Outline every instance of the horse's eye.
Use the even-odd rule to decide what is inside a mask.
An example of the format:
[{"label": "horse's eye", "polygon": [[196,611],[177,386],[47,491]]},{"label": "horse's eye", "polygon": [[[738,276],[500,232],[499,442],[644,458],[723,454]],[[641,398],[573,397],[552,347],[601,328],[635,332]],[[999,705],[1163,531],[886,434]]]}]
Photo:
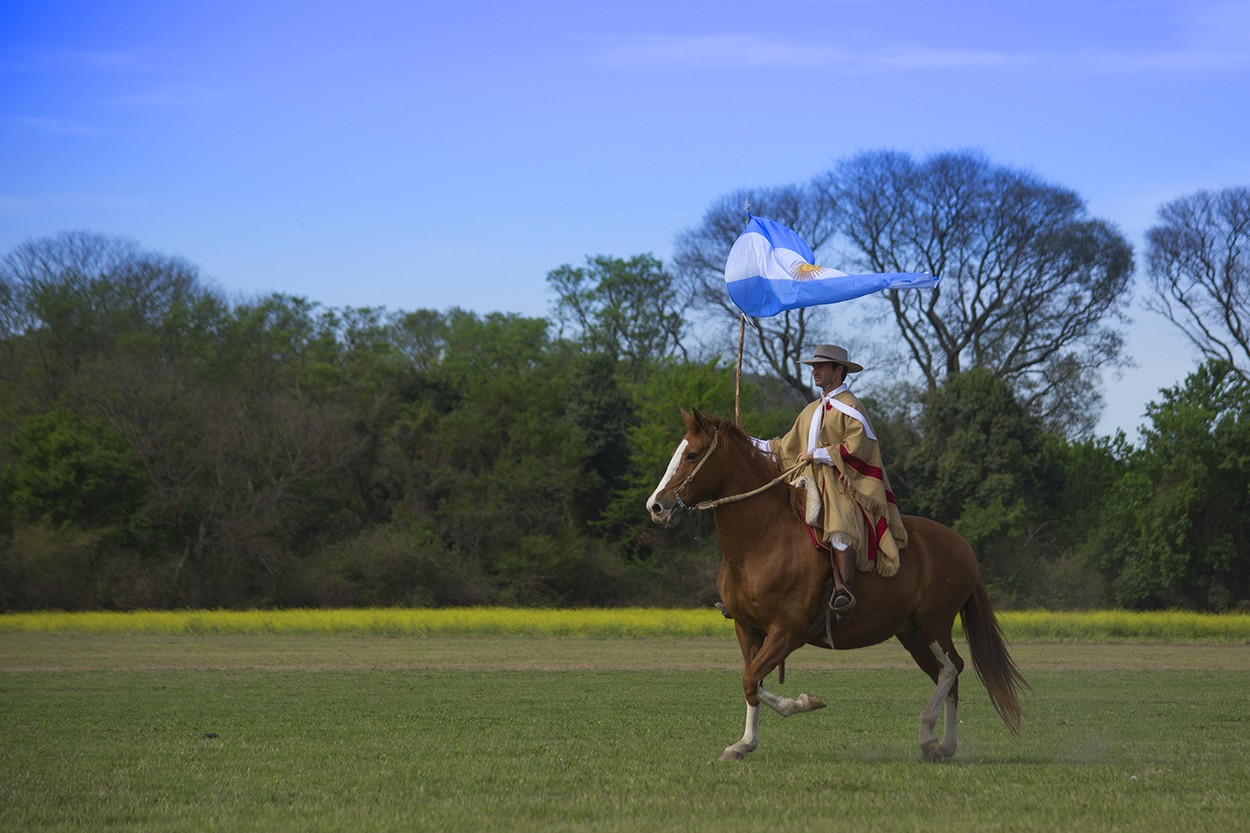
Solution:
[{"label": "horse's eye", "polygon": [[686,455],[686,459],[689,461],[693,461],[697,460],[699,456],[699,452],[691,452]]}]

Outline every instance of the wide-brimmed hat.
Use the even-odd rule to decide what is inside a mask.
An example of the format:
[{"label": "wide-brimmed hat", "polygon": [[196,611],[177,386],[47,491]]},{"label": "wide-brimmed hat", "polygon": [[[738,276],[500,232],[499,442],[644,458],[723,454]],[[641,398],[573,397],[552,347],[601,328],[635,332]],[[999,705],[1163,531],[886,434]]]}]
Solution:
[{"label": "wide-brimmed hat", "polygon": [[810,365],[821,363],[832,363],[845,366],[849,372],[858,372],[863,370],[862,366],[849,360],[847,351],[844,347],[826,344],[817,346],[811,358],[801,359],[802,363]]}]

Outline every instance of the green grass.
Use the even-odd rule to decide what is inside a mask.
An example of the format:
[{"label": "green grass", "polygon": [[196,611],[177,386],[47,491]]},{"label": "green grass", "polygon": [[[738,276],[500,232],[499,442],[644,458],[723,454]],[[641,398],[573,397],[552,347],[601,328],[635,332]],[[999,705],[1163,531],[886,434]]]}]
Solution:
[{"label": "green grass", "polygon": [[1030,682],[1023,737],[1015,738],[999,723],[974,675],[963,678],[959,756],[939,766],[918,762],[915,721],[931,687],[896,645],[841,654],[805,649],[791,659],[785,693],[813,691],[832,704],[824,711],[787,719],[765,712],[760,749],[743,762],[720,763],[718,753],[741,734],[743,713],[735,644],[726,638],[602,639],[503,637],[429,639],[334,636],[9,633],[0,634],[0,830],[307,830],[473,830],[607,831],[844,828],[885,831],[924,830],[1246,830],[1250,816],[1250,758],[1245,690],[1250,654],[1243,646],[1019,645],[1015,653]]}]

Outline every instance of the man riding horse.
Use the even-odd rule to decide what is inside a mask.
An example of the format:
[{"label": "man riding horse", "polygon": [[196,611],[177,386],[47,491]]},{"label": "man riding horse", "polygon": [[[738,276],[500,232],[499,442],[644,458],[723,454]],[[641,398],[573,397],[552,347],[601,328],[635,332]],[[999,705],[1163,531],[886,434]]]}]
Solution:
[{"label": "man riding horse", "polygon": [[[712,510],[722,557],[716,585],[732,617],[744,665],[742,683],[747,709],[744,736],[722,752],[722,760],[739,760],[758,747],[760,705],[786,716],[823,708],[824,702],[808,694],[788,698],[765,689],[763,681],[803,644],[838,650],[863,648],[895,637],[935,685],[920,715],[919,740],[923,760],[942,760],[956,754],[958,727],[958,678],[965,668],[951,630],[958,615],[974,666],[1000,716],[1014,733],[1020,729],[1019,691],[1027,686],[1008,651],[971,546],[953,530],[933,520],[895,514],[868,419],[856,399],[839,391],[845,373],[859,369],[841,349],[822,345],[808,361],[824,394],[802,413],[789,435],[769,443],[753,442],[737,423],[698,411],[682,414],[685,431],[661,480],[644,505],[653,522],[672,526],[686,509]],[[857,589],[866,606],[850,622],[831,626],[827,568],[814,552],[813,541],[824,540],[843,550],[838,578],[845,597],[854,598],[844,579],[853,580],[857,561],[877,570],[858,577]],[[808,477],[818,510],[824,508],[824,531],[817,533],[794,511],[796,492],[780,485],[794,474],[760,453],[760,444],[798,461],[792,468]],[[898,552],[905,537],[907,549],[900,562]]]},{"label": "man riding horse", "polygon": [[828,604],[841,623],[848,622],[856,603],[853,591],[856,570],[874,570],[883,576],[892,576],[899,570],[899,553],[908,540],[882,461],[877,437],[859,400],[848,390],[846,374],[863,370],[862,366],[849,360],[845,347],[821,344],[803,363],[812,367],[813,381],[823,395],[805,407],[786,436],[769,440],[751,439],[760,450],[772,456],[784,471],[805,461],[790,482],[804,489],[807,496],[807,522],[813,529],[813,542],[832,552],[834,588]]}]

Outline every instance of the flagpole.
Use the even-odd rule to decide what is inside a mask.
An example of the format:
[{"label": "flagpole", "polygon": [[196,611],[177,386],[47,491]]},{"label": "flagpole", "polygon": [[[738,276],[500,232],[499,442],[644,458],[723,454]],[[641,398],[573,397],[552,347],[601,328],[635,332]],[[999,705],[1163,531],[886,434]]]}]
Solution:
[{"label": "flagpole", "polygon": [[739,345],[736,369],[735,384],[735,423],[741,427],[740,409],[741,399],[741,382],[746,315],[740,312],[740,328]]},{"label": "flagpole", "polygon": [[[735,379],[735,423],[741,428],[740,406],[741,402],[741,378],[743,359],[746,318],[745,313],[740,313],[740,328],[738,352]],[[750,218],[750,198],[748,194],[745,205],[746,223],[749,226]]]}]

